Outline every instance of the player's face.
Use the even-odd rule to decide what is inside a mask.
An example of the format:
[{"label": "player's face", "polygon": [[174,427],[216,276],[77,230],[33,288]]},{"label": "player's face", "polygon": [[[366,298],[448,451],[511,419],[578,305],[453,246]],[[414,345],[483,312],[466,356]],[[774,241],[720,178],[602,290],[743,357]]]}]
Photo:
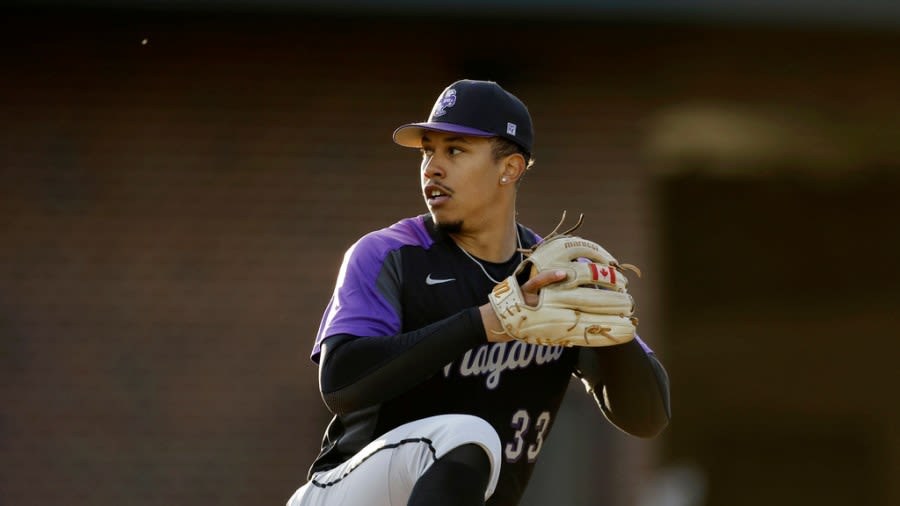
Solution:
[{"label": "player's face", "polygon": [[491,218],[492,214],[499,206],[498,193],[501,164],[494,159],[491,142],[487,138],[472,137],[429,131],[423,137],[422,148],[421,179],[424,198],[436,225],[451,232],[463,231]]}]

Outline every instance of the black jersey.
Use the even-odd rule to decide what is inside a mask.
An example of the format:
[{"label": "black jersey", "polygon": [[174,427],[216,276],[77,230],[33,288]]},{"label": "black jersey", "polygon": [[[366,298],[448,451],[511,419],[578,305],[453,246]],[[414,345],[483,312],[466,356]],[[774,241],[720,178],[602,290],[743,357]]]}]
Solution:
[{"label": "black jersey", "polygon": [[[519,501],[553,423],[576,363],[578,348],[536,346],[517,341],[501,343],[485,343],[470,349],[417,386],[393,398],[365,409],[335,417],[325,433],[322,452],[311,468],[311,473],[328,469],[340,464],[378,436],[404,423],[434,415],[456,413],[476,415],[490,423],[498,433],[502,444],[501,474],[496,490],[488,505],[512,505]],[[412,331],[488,302],[488,294],[495,284],[482,268],[499,280],[511,274],[519,262],[518,253],[505,264],[480,263],[467,256],[448,235],[436,229],[430,217],[426,215],[400,221],[391,227],[367,234],[350,248],[345,255],[333,296],[325,312],[311,357],[318,363],[321,342],[333,335],[372,336],[389,336]],[[534,233],[520,225],[517,230],[523,247],[529,247],[539,240]]]}]

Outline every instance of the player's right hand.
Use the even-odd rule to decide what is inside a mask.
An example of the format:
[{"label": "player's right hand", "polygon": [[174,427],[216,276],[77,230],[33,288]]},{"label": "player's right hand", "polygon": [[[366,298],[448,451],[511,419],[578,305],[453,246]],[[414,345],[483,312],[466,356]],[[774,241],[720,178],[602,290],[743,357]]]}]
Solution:
[{"label": "player's right hand", "polygon": [[537,305],[539,301],[539,290],[546,286],[563,280],[567,277],[565,271],[559,270],[549,271],[539,273],[531,278],[521,286],[523,297],[527,305],[533,307]]},{"label": "player's right hand", "polygon": [[[527,304],[533,307],[539,303],[539,293],[542,288],[565,279],[566,275],[565,271],[557,270],[553,270],[540,273],[529,279],[522,287],[523,298]],[[504,332],[503,328],[490,303],[487,303],[479,308],[484,326],[487,339],[488,342],[505,342],[514,339]]]}]

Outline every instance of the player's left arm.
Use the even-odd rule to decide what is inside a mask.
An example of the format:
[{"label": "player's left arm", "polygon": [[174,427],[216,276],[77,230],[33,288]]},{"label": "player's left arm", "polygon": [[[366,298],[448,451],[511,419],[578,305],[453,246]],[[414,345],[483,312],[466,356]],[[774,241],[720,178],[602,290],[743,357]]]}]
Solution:
[{"label": "player's left arm", "polygon": [[668,376],[665,369],[652,351],[638,337],[624,344],[604,347],[583,347],[579,349],[579,357],[575,375],[581,379],[589,393],[593,395],[607,419],[623,431],[638,437],[651,438],[662,432],[668,424],[671,414]]}]

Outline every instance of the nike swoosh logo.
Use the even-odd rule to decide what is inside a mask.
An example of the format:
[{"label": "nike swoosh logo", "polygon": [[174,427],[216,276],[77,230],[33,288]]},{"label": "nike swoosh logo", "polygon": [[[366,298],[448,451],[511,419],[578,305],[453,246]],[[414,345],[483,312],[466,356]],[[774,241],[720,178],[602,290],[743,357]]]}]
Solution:
[{"label": "nike swoosh logo", "polygon": [[433,278],[431,274],[429,273],[425,281],[427,285],[435,285],[455,281],[455,278],[445,278],[447,279],[439,278]]}]

